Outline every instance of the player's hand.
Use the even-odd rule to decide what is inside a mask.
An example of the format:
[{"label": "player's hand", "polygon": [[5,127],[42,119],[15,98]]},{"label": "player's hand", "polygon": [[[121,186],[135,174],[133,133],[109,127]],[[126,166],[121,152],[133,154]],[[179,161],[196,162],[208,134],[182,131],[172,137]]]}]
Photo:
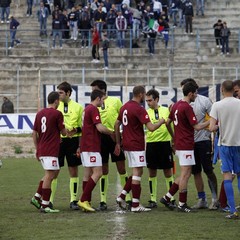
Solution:
[{"label": "player's hand", "polygon": [[120,154],[120,149],[121,151],[120,144],[116,144],[115,147],[114,154],[117,156],[121,155]]},{"label": "player's hand", "polygon": [[160,124],[165,124],[166,123],[164,118],[161,118],[159,121],[162,123]]},{"label": "player's hand", "polygon": [[76,152],[76,157],[79,158],[80,158],[80,148],[79,146]]},{"label": "player's hand", "polygon": [[75,128],[74,128],[70,131],[71,130],[67,130],[67,132],[66,136],[70,138],[72,138],[74,134],[75,135],[77,133],[77,129]]}]

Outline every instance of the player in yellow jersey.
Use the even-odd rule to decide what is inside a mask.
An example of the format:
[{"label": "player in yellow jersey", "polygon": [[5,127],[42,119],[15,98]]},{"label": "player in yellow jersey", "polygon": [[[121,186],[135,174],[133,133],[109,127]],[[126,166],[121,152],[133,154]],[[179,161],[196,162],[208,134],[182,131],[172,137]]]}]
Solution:
[{"label": "player in yellow jersey", "polygon": [[[103,167],[102,165],[103,170],[103,174],[100,180],[100,191],[101,199],[100,203],[99,210],[104,211],[102,210],[107,210],[107,202],[108,180],[108,176],[109,168],[108,163],[109,159],[109,155],[111,155],[112,162],[116,163],[117,170],[120,176],[120,181],[122,186],[124,186],[128,178],[126,171],[125,164],[125,157],[123,151],[117,156],[113,154],[115,147],[115,143],[109,135],[101,134],[101,152]],[[114,131],[114,125],[119,113],[122,104],[121,100],[117,97],[109,96],[107,94],[107,87],[106,83],[102,80],[96,80],[91,83],[92,90],[98,89],[102,91],[106,94],[103,105],[99,109],[100,114],[102,123],[105,126],[110,130]],[[130,204],[130,198],[128,194],[126,200]]]},{"label": "player in yellow jersey", "polygon": [[[151,198],[147,207],[152,208],[157,208],[157,169],[162,169],[164,174],[167,188],[168,191],[174,181],[172,169],[174,164],[172,152],[171,142],[173,133],[171,128],[167,128],[164,123],[162,126],[153,132],[147,130],[146,139],[147,144],[146,149],[146,157],[147,165],[149,172],[149,185]],[[151,122],[154,123],[158,122],[160,118],[168,119],[169,113],[169,108],[159,105],[159,92],[154,89],[150,89],[146,94],[146,101],[149,107],[147,111],[149,115]],[[174,203],[174,199],[172,199],[172,203]]]},{"label": "player in yellow jersey", "polygon": [[[58,92],[60,96],[60,103],[58,109],[63,115],[64,119],[64,123],[67,130],[67,136],[61,136],[61,140],[59,156],[59,163],[60,167],[63,167],[65,158],[66,156],[70,178],[70,186],[69,184],[70,192],[70,208],[73,210],[78,210],[79,208],[77,204],[78,200],[78,191],[79,183],[78,170],[78,166],[81,165],[81,160],[76,154],[79,144],[79,136],[81,135],[82,119],[83,107],[78,103],[74,101],[70,98],[72,91],[71,85],[67,82],[63,82],[57,86]],[[51,188],[52,192],[50,202],[53,203],[54,197],[56,191],[57,185],[57,178],[53,180]]]}]

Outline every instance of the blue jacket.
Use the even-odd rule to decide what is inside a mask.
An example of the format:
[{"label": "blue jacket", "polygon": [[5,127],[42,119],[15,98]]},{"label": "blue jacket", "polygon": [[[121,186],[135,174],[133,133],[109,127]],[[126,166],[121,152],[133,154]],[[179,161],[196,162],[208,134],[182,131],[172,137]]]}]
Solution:
[{"label": "blue jacket", "polygon": [[15,18],[12,18],[11,22],[10,20],[10,29],[13,30],[17,29],[17,28],[20,24]]}]

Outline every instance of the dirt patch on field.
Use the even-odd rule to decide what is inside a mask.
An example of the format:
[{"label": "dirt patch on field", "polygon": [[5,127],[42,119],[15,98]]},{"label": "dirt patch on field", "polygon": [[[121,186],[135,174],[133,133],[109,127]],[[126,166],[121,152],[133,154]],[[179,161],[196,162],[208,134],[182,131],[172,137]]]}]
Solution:
[{"label": "dirt patch on field", "polygon": [[32,138],[31,136],[26,136],[22,137],[18,136],[0,136],[0,159],[9,157],[22,158],[35,157],[35,149]]}]

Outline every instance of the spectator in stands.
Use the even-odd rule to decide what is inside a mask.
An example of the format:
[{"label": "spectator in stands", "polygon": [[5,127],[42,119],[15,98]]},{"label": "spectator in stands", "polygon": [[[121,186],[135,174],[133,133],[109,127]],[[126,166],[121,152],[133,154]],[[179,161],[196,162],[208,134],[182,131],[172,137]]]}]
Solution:
[{"label": "spectator in stands", "polygon": [[117,15],[117,13],[111,8],[107,14],[106,19],[107,28],[108,38],[111,39],[115,39],[116,35],[116,27],[115,23]]},{"label": "spectator in stands", "polygon": [[223,26],[221,19],[220,19],[213,25],[214,31],[214,35],[216,42],[216,46],[217,48],[221,48],[222,47],[221,38],[221,30]]},{"label": "spectator in stands", "polygon": [[89,45],[89,32],[91,28],[91,19],[89,9],[87,6],[85,6],[81,14],[79,15],[79,19],[78,26],[81,32],[81,36],[82,40],[81,45],[82,43],[82,48],[84,48],[84,45],[87,49]]},{"label": "spectator in stands", "polygon": [[95,25],[94,26],[92,32],[92,56],[93,58],[92,63],[99,63],[100,61],[99,51],[99,47],[100,39],[99,34]]},{"label": "spectator in stands", "polygon": [[139,39],[140,34],[140,30],[142,15],[142,11],[141,13],[138,9],[134,8],[129,8],[133,15],[133,40],[135,40]]},{"label": "spectator in stands", "polygon": [[0,0],[0,9],[1,19],[1,23],[4,23],[5,20],[7,24],[8,22],[9,24],[9,20],[10,8],[11,0]]},{"label": "spectator in stands", "polygon": [[43,35],[47,36],[47,19],[49,15],[49,12],[47,8],[45,7],[43,2],[40,2],[40,7],[38,11],[37,12],[38,21],[40,24],[40,36],[44,36]]},{"label": "spectator in stands", "polygon": [[78,15],[76,11],[76,9],[74,6],[71,11],[68,15],[69,24],[71,33],[71,40],[72,38],[75,42],[77,40],[78,32]]},{"label": "spectator in stands", "polygon": [[27,17],[32,16],[32,12],[33,0],[27,0],[27,11],[26,15]]},{"label": "spectator in stands", "polygon": [[100,4],[99,5],[98,0],[94,0],[91,4],[91,8],[92,12],[95,12],[98,8]]},{"label": "spectator in stands", "polygon": [[222,46],[222,50],[221,54],[224,54],[226,51],[227,56],[229,53],[229,37],[231,34],[231,32],[229,28],[227,27],[227,23],[225,22],[223,22],[223,26],[221,30],[221,36]]},{"label": "spectator in stands", "polygon": [[119,48],[124,48],[125,46],[125,32],[127,29],[127,21],[125,17],[123,16],[121,11],[117,12],[118,16],[116,19],[117,36],[117,44]]},{"label": "spectator in stands", "polygon": [[169,36],[169,25],[167,21],[161,17],[160,17],[158,21],[159,26],[158,30],[159,32],[162,36],[165,44],[165,48],[169,47],[168,46]]},{"label": "spectator in stands", "polygon": [[51,15],[51,11],[50,0],[42,0],[44,4],[44,6],[48,9],[49,15]]},{"label": "spectator in stands", "polygon": [[148,43],[149,53],[151,56],[155,54],[155,42],[157,34],[157,32],[151,28],[150,28],[148,32],[147,31]]},{"label": "spectator in stands", "polygon": [[203,0],[196,0],[196,15],[200,14],[199,13],[200,11],[203,17],[204,15],[205,1]]},{"label": "spectator in stands", "polygon": [[153,10],[155,19],[158,19],[159,18],[161,13],[163,9],[162,10],[162,6],[161,2],[157,1],[158,0],[153,0]]},{"label": "spectator in stands", "polygon": [[17,29],[20,24],[12,15],[9,17],[10,21],[10,34],[11,44],[9,48],[7,49],[11,49],[14,48],[14,42],[16,42],[17,46],[21,44],[21,43],[19,39],[16,39],[16,37]]},{"label": "spectator in stands", "polygon": [[95,24],[101,40],[102,37],[102,32],[104,24],[105,24],[106,14],[103,10],[102,12],[102,5],[100,5],[96,11],[95,9],[93,16],[94,20],[94,24]]},{"label": "spectator in stands", "polygon": [[63,30],[62,23],[61,18],[60,18],[58,13],[56,12],[54,17],[52,21],[52,26],[53,40],[53,44],[52,48],[55,49],[55,44],[57,36],[59,40],[59,46],[61,50],[62,48],[62,28]]},{"label": "spectator in stands", "polygon": [[184,18],[183,13],[184,5],[186,0],[180,0],[179,3],[178,11],[179,19],[179,27],[182,27],[180,28],[184,27],[185,23],[185,16]]},{"label": "spectator in stands", "polygon": [[102,69],[108,70],[108,53],[109,43],[109,39],[107,37],[107,33],[105,32],[103,32],[103,37],[102,41],[103,39],[102,46],[103,53],[104,63],[104,68]]},{"label": "spectator in stands", "polygon": [[62,24],[63,31],[62,32],[62,39],[68,39],[70,38],[69,33],[69,27],[68,14],[66,9],[64,9],[62,14],[61,12],[60,15],[60,16]]},{"label": "spectator in stands", "polygon": [[2,112],[3,113],[14,113],[14,106],[12,102],[6,97],[3,97]]},{"label": "spectator in stands", "polygon": [[183,15],[185,15],[186,31],[185,33],[187,34],[188,33],[188,29],[190,29],[190,34],[193,34],[192,29],[192,22],[194,15],[193,6],[191,1],[190,0],[186,0],[185,4],[184,5],[183,11]]},{"label": "spectator in stands", "polygon": [[132,19],[133,21],[132,16],[133,14],[127,4],[123,4],[122,7],[122,14],[124,18],[125,16],[127,23],[127,28],[132,29],[132,23],[133,23]]},{"label": "spectator in stands", "polygon": [[161,2],[162,6],[162,12],[163,10],[166,14],[167,16],[168,14],[168,9],[169,5],[168,1],[170,0],[158,0]]},{"label": "spectator in stands", "polygon": [[173,19],[173,26],[177,26],[177,19],[178,9],[180,4],[180,0],[172,0],[172,4],[171,4],[169,13],[170,17],[174,18]]}]

